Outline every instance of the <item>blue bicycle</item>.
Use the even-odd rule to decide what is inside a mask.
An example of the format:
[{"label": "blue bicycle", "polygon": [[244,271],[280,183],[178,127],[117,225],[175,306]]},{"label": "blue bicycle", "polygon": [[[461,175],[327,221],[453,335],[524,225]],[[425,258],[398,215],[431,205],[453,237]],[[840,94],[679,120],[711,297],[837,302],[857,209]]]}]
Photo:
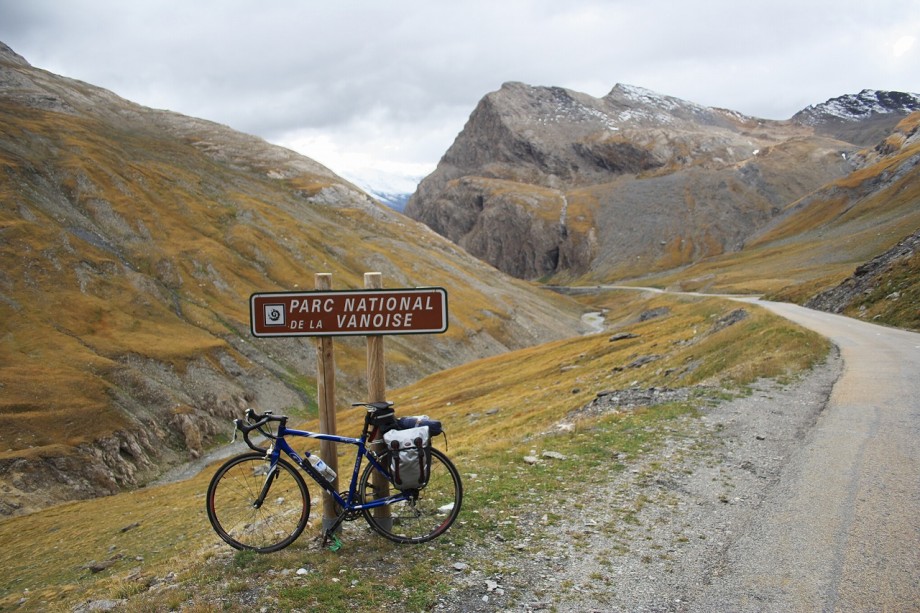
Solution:
[{"label": "blue bicycle", "polygon": [[[340,513],[324,534],[324,544],[331,541],[336,549],[340,544],[334,533],[342,523],[362,516],[376,533],[396,543],[422,543],[440,536],[451,526],[459,513],[462,501],[462,486],[458,470],[439,449],[427,447],[430,462],[427,484],[418,489],[398,490],[391,471],[390,450],[377,452],[371,449],[385,430],[402,427],[401,420],[396,419],[390,402],[353,404],[367,409],[362,433],[359,439],[287,428],[287,417],[247,410],[246,419],[233,421],[252,451],[231,458],[218,469],[207,490],[206,509],[211,526],[223,540],[236,549],[268,553],[285,548],[298,538],[308,523],[310,508],[310,493],[295,464],[336,500]],[[354,445],[357,449],[352,477],[347,491],[337,492],[336,485],[338,480],[321,461],[307,451],[303,458],[294,451],[285,437],[303,437]],[[259,447],[249,439],[252,431],[260,432],[271,443],[268,448]],[[428,420],[414,425],[429,425],[433,433],[440,432],[440,421]]]}]

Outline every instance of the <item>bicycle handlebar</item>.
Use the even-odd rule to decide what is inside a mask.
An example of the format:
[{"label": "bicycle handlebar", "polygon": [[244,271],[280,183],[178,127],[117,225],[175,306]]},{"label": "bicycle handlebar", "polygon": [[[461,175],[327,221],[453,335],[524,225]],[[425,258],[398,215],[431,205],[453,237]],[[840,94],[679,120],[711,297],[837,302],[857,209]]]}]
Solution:
[{"label": "bicycle handlebar", "polygon": [[267,448],[259,447],[252,442],[249,437],[250,433],[254,430],[258,430],[264,437],[275,440],[276,436],[264,428],[269,422],[278,422],[284,425],[288,417],[284,416],[274,416],[270,410],[260,415],[251,408],[248,408],[245,413],[247,424],[241,419],[233,419],[235,427],[242,432],[243,438],[248,447],[256,451],[263,452],[268,452]]}]

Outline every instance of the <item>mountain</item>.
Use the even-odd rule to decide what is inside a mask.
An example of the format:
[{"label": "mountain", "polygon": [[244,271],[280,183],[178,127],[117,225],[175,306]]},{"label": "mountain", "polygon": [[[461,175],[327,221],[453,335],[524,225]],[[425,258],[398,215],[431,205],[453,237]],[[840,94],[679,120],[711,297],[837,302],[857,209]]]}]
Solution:
[{"label": "mountain", "polygon": [[382,203],[399,212],[403,212],[411,194],[409,193],[397,193],[387,192],[371,191],[370,194]]},{"label": "mountain", "polygon": [[[21,513],[56,502],[100,495],[147,483],[167,467],[199,455],[230,435],[230,420],[248,406],[302,415],[315,404],[316,348],[312,338],[255,339],[249,332],[249,296],[255,292],[313,289],[313,273],[331,272],[334,289],[362,288],[364,271],[380,271],[386,287],[442,286],[449,294],[450,322],[445,335],[392,336],[386,340],[387,382],[392,388],[468,360],[579,333],[582,308],[570,300],[510,278],[470,256],[418,223],[399,215],[315,161],[215,123],[137,105],[103,89],[37,69],[0,42],[0,444],[0,514]],[[342,403],[365,398],[365,349],[360,338],[336,342],[338,396]]]},{"label": "mountain", "polygon": [[750,238],[743,254],[748,262],[755,258],[771,269],[790,271],[786,276],[788,285],[777,294],[777,298],[801,302],[811,307],[876,320],[890,325],[920,330],[920,261],[916,256],[917,233],[920,228],[920,112],[915,112],[900,121],[886,138],[855,156],[860,169],[791,204],[773,221]]},{"label": "mountain", "polygon": [[392,171],[370,168],[361,168],[350,171],[343,176],[380,202],[397,211],[402,212],[409,198],[424,175],[408,174],[404,171],[396,170]]},{"label": "mountain", "polygon": [[810,106],[794,115],[792,121],[813,127],[817,133],[826,135],[864,147],[870,147],[887,137],[897,120],[920,109],[920,95],[910,93],[883,91],[865,89],[858,94],[837,97],[820,104]]},{"label": "mountain", "polygon": [[709,258],[643,279],[642,283],[686,291],[762,293],[775,300],[794,302],[919,331],[920,293],[920,262],[911,251],[917,240],[912,237],[920,226],[920,111],[902,119],[884,140],[851,156],[855,171],[820,187],[783,208],[774,218],[747,238],[741,250]]},{"label": "mountain", "polygon": [[603,99],[557,87],[535,87],[520,83],[508,83],[482,99],[433,173],[424,179],[407,204],[405,212],[476,256],[516,277],[557,282],[605,282],[672,270],[741,249],[751,236],[781,215],[790,204],[860,168],[863,143],[885,137],[910,110],[919,108],[916,95],[868,91],[809,108],[786,122],[748,117],[730,110],[706,107],[637,87],[618,84]]}]

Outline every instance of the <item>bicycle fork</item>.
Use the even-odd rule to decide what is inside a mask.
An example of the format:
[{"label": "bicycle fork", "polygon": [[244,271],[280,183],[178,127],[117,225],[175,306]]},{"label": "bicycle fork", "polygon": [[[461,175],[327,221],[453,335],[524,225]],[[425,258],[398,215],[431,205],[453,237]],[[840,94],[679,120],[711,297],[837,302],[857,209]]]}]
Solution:
[{"label": "bicycle fork", "polygon": [[269,470],[259,495],[252,504],[252,508],[257,509],[261,508],[264,501],[273,482],[277,478],[278,472],[277,465],[272,465]]}]

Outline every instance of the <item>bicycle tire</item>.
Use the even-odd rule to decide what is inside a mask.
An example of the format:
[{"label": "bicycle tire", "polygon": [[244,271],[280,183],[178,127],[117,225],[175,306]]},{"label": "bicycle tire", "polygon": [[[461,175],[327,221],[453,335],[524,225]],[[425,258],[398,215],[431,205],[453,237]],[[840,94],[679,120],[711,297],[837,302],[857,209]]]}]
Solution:
[{"label": "bicycle tire", "polygon": [[264,486],[270,465],[264,454],[253,452],[233,457],[221,466],[212,478],[207,491],[206,506],[209,521],[219,536],[232,547],[239,550],[250,550],[261,553],[270,553],[287,547],[302,533],[308,521],[310,508],[309,492],[304,480],[291,463],[280,457],[267,494],[262,505],[257,507],[255,502]]},{"label": "bicycle tire", "polygon": [[[429,481],[425,488],[418,491],[418,496],[382,507],[390,510],[389,517],[379,517],[375,508],[361,510],[369,526],[380,535],[396,543],[411,544],[427,542],[443,534],[453,523],[460,511],[463,495],[462,484],[458,471],[449,459],[439,450],[433,448]],[[363,471],[358,488],[362,503],[371,502],[377,498],[371,476],[379,470],[369,463]],[[383,467],[388,465],[387,453],[379,458]],[[397,493],[394,489],[390,494]],[[392,482],[387,474],[387,480]]]}]

